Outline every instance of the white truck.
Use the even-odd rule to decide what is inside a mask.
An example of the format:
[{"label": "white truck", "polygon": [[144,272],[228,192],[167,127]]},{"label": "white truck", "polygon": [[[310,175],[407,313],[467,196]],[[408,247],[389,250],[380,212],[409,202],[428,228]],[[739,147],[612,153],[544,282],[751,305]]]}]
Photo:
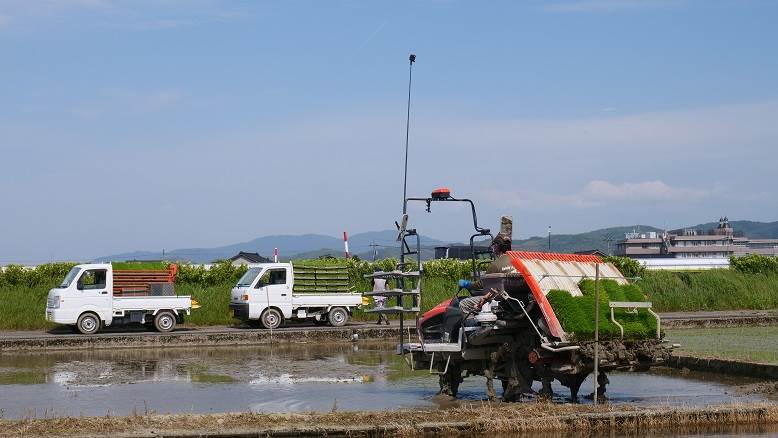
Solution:
[{"label": "white truck", "polygon": [[170,332],[191,312],[193,301],[190,296],[174,296],[173,285],[177,266],[172,265],[166,270],[114,270],[111,263],[78,264],[70,270],[61,284],[49,291],[46,310],[46,320],[59,324],[69,325],[82,334],[95,334],[101,327],[133,323],[144,324],[161,332]]},{"label": "white truck", "polygon": [[290,263],[264,263],[249,265],[249,269],[232,290],[230,306],[234,316],[251,324],[273,329],[280,327],[285,320],[313,320],[319,324],[329,324],[337,327],[345,325],[354,309],[361,305],[363,301],[361,293],[349,291],[348,274],[344,267],[295,267]]}]

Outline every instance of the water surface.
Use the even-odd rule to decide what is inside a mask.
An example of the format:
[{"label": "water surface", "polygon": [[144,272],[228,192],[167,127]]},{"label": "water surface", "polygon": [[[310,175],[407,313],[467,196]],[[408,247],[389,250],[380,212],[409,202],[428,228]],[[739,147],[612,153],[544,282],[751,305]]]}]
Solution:
[{"label": "water surface", "polygon": [[[264,412],[377,410],[419,407],[445,407],[453,405],[451,400],[435,396],[438,389],[437,378],[423,371],[411,371],[394,352],[394,344],[381,343],[335,344],[292,343],[270,346],[230,346],[209,348],[128,349],[66,352],[0,354],[0,412],[7,418],[149,413],[260,411]],[[645,373],[612,373],[608,390],[610,402],[643,405],[699,406],[736,402],[767,401],[771,397],[738,389],[754,381],[696,373],[683,374],[675,370],[663,369]],[[468,401],[485,399],[485,378],[473,377],[465,380],[460,389],[459,399]],[[565,402],[569,391],[555,383],[556,401]],[[581,394],[590,393],[591,380],[582,387]]]}]

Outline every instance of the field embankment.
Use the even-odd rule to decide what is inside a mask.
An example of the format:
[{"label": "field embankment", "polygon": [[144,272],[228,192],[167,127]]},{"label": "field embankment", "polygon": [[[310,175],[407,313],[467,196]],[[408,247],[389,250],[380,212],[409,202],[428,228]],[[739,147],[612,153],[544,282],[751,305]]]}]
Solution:
[{"label": "field embankment", "polygon": [[[749,309],[760,310],[778,308],[778,260],[748,256],[733,262],[733,269],[688,273],[642,271],[628,260],[612,258],[628,277],[639,277],[636,283],[653,303],[655,310],[662,312],[678,311],[727,310]],[[0,275],[0,330],[31,330],[51,327],[43,318],[48,290],[60,282],[72,265],[64,263],[42,265],[30,271],[17,266],[9,266]],[[180,265],[176,288],[179,295],[191,295],[201,303],[202,307],[193,311],[186,323],[196,325],[228,325],[238,322],[231,318],[228,308],[230,289],[245,271],[245,267],[235,267],[227,263],[217,263],[209,271],[198,266]],[[454,260],[426,261],[424,267],[422,307],[425,311],[456,293],[457,279],[470,277],[471,263]],[[370,281],[363,277],[376,269],[389,270],[396,268],[397,260],[389,259],[372,262],[353,260],[333,259],[298,261],[294,264],[329,266],[342,265],[348,267],[351,288],[355,291],[371,291]],[[357,320],[367,318],[360,310],[353,315]]]},{"label": "field embankment", "polygon": [[640,436],[671,430],[675,433],[722,432],[734,426],[744,426],[755,432],[773,431],[778,423],[778,408],[774,405],[747,405],[714,407],[701,409],[635,408],[624,406],[561,405],[540,402],[507,404],[477,403],[450,409],[431,409],[349,413],[345,412],[294,414],[246,413],[197,415],[166,415],[144,414],[125,417],[93,417],[10,420],[0,420],[0,436],[112,436],[153,437],[163,435],[167,437],[209,436],[213,437],[258,436],[449,436],[459,433],[469,434],[520,433],[575,433],[590,437],[592,433],[628,433]]}]

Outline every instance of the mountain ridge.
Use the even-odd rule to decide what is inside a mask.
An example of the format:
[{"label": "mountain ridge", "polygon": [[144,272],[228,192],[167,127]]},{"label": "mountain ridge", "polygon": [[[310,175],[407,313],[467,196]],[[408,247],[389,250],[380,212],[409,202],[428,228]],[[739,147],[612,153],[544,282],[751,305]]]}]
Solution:
[{"label": "mountain ridge", "polygon": [[[273,235],[260,237],[244,242],[210,248],[184,248],[166,252],[163,258],[162,252],[144,251],[128,252],[95,258],[96,261],[103,261],[164,259],[206,263],[231,257],[241,251],[256,252],[264,256],[272,256],[274,248],[279,248],[281,259],[315,258],[323,255],[342,256],[344,249],[342,238],[312,233],[299,235]],[[609,252],[608,243],[610,240],[610,252],[615,251],[615,242],[624,238],[624,233],[633,231],[648,232],[655,231],[661,233],[662,229],[648,225],[608,227],[581,233],[559,234],[551,234],[551,250],[555,252],[572,252],[598,249],[605,253]],[[397,257],[399,253],[395,230],[360,232],[349,237],[350,253],[364,259],[372,259],[376,249],[378,258],[390,256]],[[730,222],[736,232],[743,232],[747,237],[757,239],[778,238],[778,221],[768,222],[739,220]],[[538,251],[548,251],[548,236],[532,236],[524,239],[514,239],[513,248],[517,250]],[[420,236],[424,259],[432,257],[434,247],[453,243],[424,236]],[[718,222],[709,222],[683,228],[694,228],[704,232],[717,226]],[[377,246],[371,247],[374,242]]]}]

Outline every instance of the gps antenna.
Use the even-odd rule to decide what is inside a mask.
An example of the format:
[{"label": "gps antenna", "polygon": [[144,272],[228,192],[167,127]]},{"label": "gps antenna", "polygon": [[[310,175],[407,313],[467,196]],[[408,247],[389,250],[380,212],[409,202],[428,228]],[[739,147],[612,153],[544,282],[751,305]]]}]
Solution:
[{"label": "gps antenna", "polygon": [[406,199],[407,195],[407,181],[408,159],[409,130],[410,105],[411,101],[412,68],[412,67],[416,59],[416,54],[410,54],[409,59],[409,74],[408,97],[407,107],[406,130],[405,155],[404,177],[403,194],[403,214],[405,215],[407,211]]}]

